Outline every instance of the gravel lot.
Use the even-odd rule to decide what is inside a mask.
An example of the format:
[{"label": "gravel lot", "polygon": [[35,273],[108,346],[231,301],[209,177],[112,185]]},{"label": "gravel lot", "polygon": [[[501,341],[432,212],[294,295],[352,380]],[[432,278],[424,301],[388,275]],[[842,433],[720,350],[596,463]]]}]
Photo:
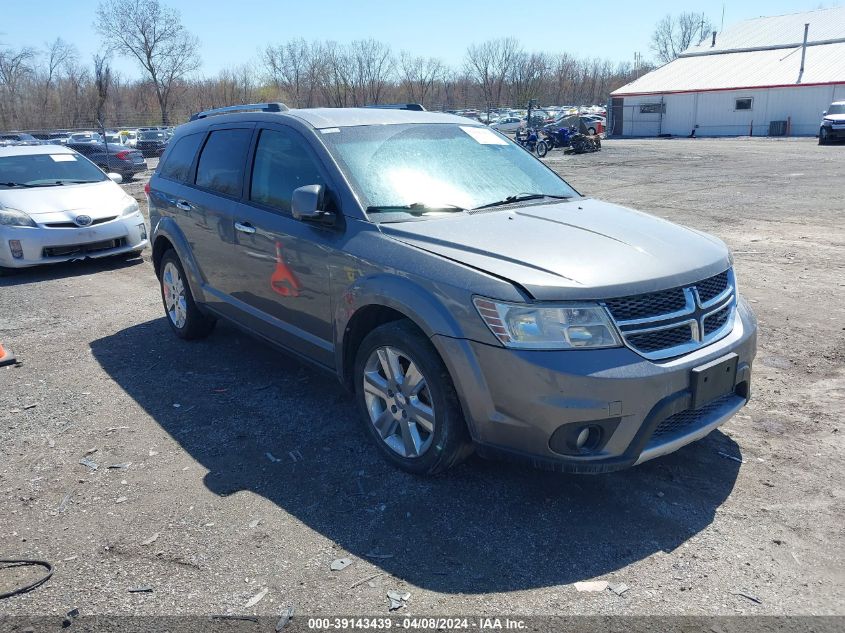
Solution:
[{"label": "gravel lot", "polygon": [[[23,365],[0,370],[0,558],[39,558],[54,562],[57,573],[44,587],[0,603],[0,614],[62,614],[77,606],[82,614],[276,614],[290,604],[301,614],[388,614],[387,590],[411,592],[401,615],[490,614],[845,614],[844,494],[845,326],[845,224],[843,218],[845,147],[818,147],[813,139],[608,140],[599,154],[571,156],[554,151],[547,160],[580,191],[716,234],[733,247],[740,287],[759,314],[761,335],[751,404],[719,431],[679,452],[625,472],[598,476],[564,476],[474,458],[443,478],[416,479],[383,465],[360,430],[349,399],[337,382],[222,324],[206,342],[181,343],[167,329],[148,252],[143,261],[83,263],[29,271],[0,281],[0,341],[15,352]],[[629,585],[625,594],[577,592],[572,583],[594,579]],[[0,570],[0,594],[29,577],[29,570]],[[330,571],[331,561],[348,556],[353,563],[341,571]],[[99,466],[94,472],[79,462],[85,455]],[[140,196],[143,180],[125,186]],[[264,599],[247,606],[266,587]],[[129,593],[146,585],[152,593]]]}]

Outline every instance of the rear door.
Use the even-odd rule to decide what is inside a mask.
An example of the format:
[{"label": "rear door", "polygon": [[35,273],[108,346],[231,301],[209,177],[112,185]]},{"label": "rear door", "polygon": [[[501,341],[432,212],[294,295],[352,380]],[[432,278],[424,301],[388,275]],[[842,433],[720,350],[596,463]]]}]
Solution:
[{"label": "rear door", "polygon": [[157,186],[166,207],[162,212],[172,217],[187,241],[199,270],[208,304],[221,312],[231,314],[233,239],[233,214],[242,195],[244,166],[253,131],[252,124],[213,127],[208,133],[202,132],[180,138],[160,170]]},{"label": "rear door", "polygon": [[338,253],[343,236],[341,217],[333,227],[295,220],[291,214],[291,199],[294,188],[318,183],[331,190],[327,173],[303,137],[296,131],[282,124],[264,124],[257,130],[244,200],[238,208],[235,219],[235,261],[233,267],[238,277],[233,295],[242,302],[250,325],[281,344],[328,366],[334,365],[329,266]]}]

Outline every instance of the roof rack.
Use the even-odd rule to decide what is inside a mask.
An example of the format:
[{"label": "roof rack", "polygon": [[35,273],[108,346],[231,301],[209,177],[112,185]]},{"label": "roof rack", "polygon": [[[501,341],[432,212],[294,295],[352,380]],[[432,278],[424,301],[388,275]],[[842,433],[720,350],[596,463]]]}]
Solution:
[{"label": "roof rack", "polygon": [[207,110],[191,115],[190,120],[192,121],[212,116],[242,112],[256,111],[267,112],[282,112],[290,110],[285,104],[276,102],[260,103],[237,105]]},{"label": "roof rack", "polygon": [[426,111],[423,105],[416,103],[401,103],[399,104],[392,104],[370,105],[364,106],[365,108],[388,109],[394,109],[416,111]]}]

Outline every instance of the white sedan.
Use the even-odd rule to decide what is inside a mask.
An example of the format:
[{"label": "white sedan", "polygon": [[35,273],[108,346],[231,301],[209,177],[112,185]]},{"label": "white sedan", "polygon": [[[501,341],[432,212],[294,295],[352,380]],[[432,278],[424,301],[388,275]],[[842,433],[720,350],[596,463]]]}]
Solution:
[{"label": "white sedan", "polygon": [[55,145],[13,146],[0,148],[0,275],[11,269],[74,260],[120,255],[126,256],[139,255],[148,244],[148,231],[137,202],[117,185],[121,178],[118,174],[106,174],[86,158],[66,147]]},{"label": "white sedan", "polygon": [[525,119],[521,119],[516,117],[505,117],[497,121],[489,126],[501,132],[516,132],[521,127],[525,126]]}]

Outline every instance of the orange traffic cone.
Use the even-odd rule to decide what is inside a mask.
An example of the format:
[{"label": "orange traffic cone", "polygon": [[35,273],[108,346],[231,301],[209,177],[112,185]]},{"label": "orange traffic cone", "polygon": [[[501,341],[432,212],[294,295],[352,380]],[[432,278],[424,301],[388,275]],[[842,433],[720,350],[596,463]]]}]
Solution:
[{"label": "orange traffic cone", "polygon": [[7,365],[16,364],[16,359],[13,354],[9,351],[4,349],[2,343],[0,343],[0,367]]}]

